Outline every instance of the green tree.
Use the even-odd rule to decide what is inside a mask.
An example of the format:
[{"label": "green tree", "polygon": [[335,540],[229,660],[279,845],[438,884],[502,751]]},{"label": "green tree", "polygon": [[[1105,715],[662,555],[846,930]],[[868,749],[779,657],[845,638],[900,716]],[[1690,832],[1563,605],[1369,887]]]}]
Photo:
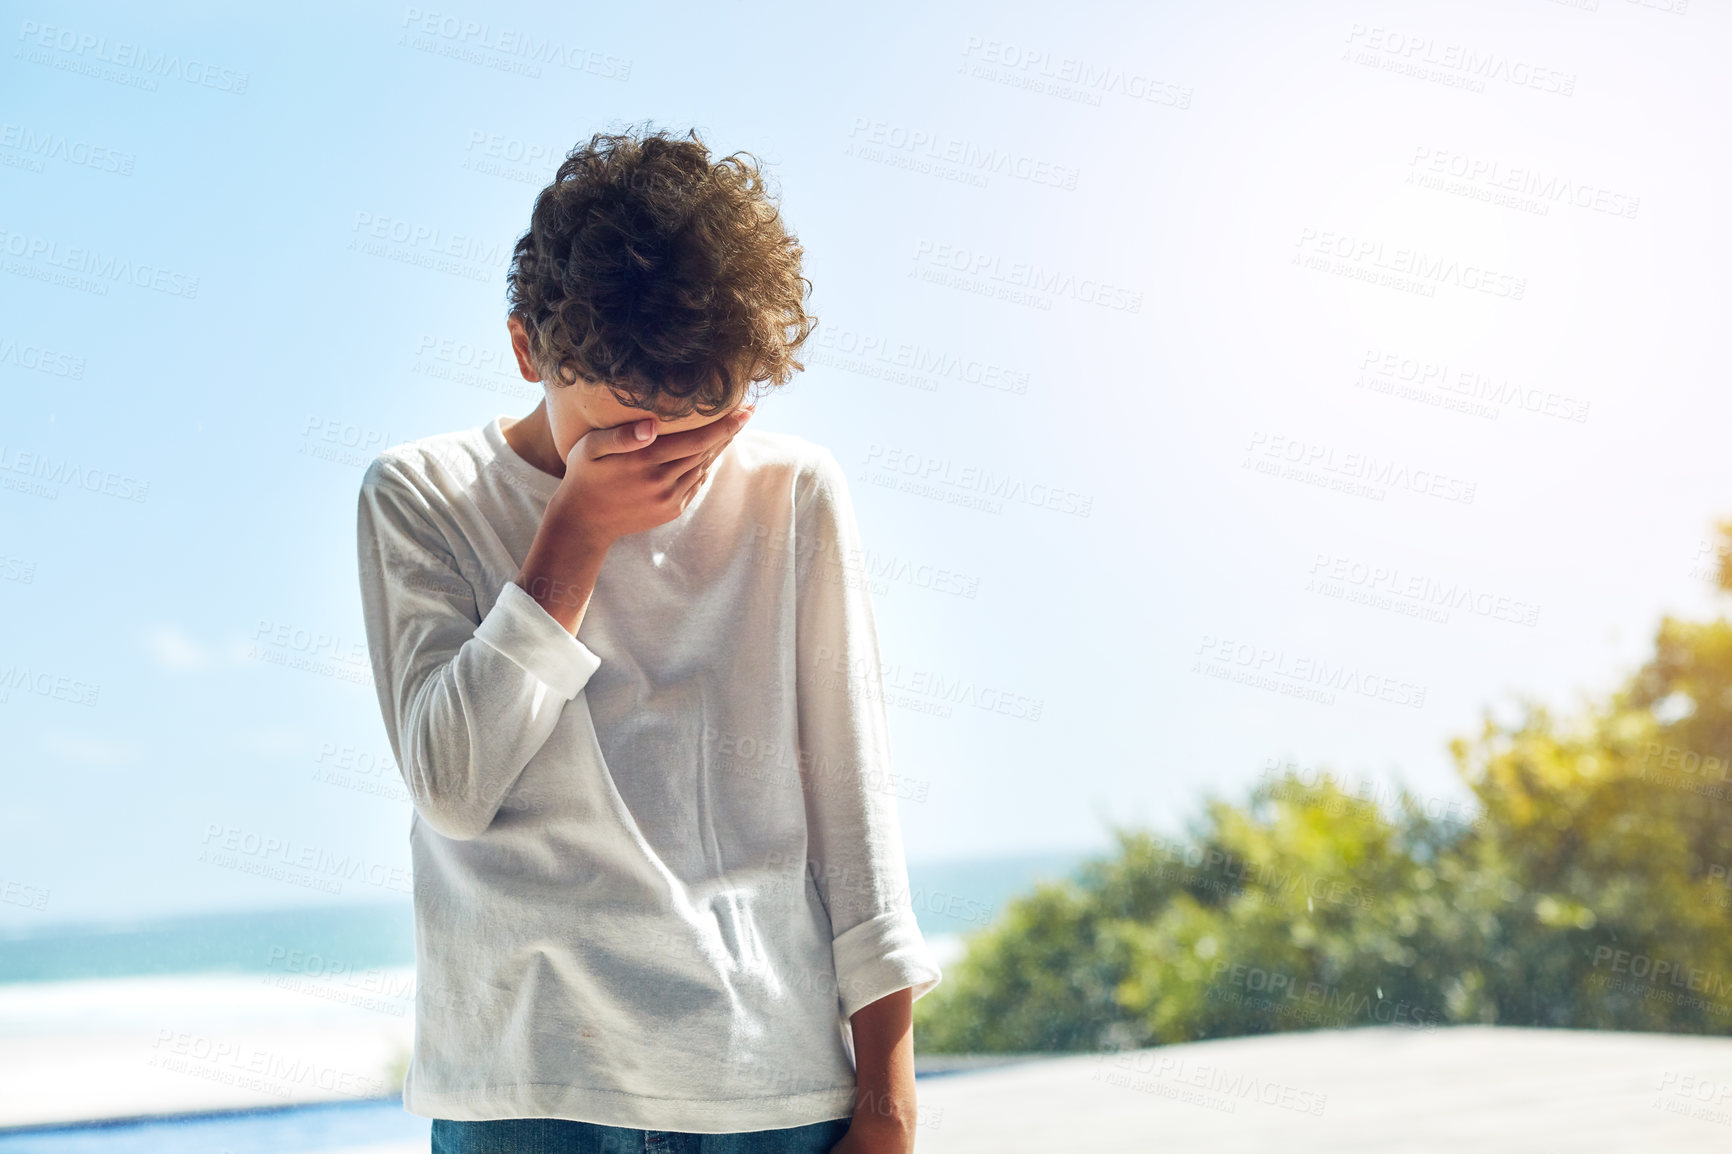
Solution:
[{"label": "green tree", "polygon": [[[1478,734],[1452,740],[1449,751],[1478,808],[1467,821],[1440,820],[1404,791],[1387,808],[1350,792],[1327,772],[1308,782],[1291,773],[1259,783],[1241,805],[1211,798],[1183,837],[1167,840],[1147,831],[1114,829],[1115,852],[1012,902],[916,1008],[917,1044],[926,1051],[1092,1050],[1313,1027],[1480,1022],[1561,1027],[1732,1033],[1732,623],[1666,619],[1657,630],[1653,656],[1619,688],[1564,722],[1538,702],[1522,701],[1514,723],[1484,715]],[[1732,592],[1732,520],[1722,524],[1718,587]]]}]

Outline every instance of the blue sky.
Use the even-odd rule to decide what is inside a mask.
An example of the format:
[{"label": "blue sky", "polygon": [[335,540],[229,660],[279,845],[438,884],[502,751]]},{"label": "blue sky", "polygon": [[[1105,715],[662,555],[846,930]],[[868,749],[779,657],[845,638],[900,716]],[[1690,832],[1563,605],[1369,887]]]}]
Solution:
[{"label": "blue sky", "polygon": [[[1444,809],[1461,801],[1444,743],[1523,693],[1565,709],[1639,662],[1661,615],[1718,612],[1703,576],[1713,520],[1732,511],[1723,468],[1726,156],[1707,147],[1728,104],[1724,12],[1620,3],[1208,5],[880,6],[844,14],[739,5],[205,6],[12,8],[0,35],[0,604],[1,924],[378,898],[408,866],[407,815],[366,674],[353,542],[356,486],[379,447],[533,408],[504,341],[504,262],[558,156],[589,133],[643,121],[699,129],[718,154],[745,148],[767,162],[806,254],[820,326],[803,375],[761,406],[756,422],[828,445],[848,469],[873,573],[909,857],[932,859],[1100,846],[1108,817],[1174,829],[1207,791],[1235,795],[1277,761],[1414,786]],[[333,892],[295,863],[347,855],[367,868]],[[206,851],[227,838],[270,849],[216,865]]]}]

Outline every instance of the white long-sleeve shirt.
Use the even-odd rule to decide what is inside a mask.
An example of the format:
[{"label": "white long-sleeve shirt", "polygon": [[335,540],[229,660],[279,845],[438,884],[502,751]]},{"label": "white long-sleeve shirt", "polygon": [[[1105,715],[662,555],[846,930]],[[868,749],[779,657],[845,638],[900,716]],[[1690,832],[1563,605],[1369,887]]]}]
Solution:
[{"label": "white long-sleeve shirt", "polygon": [[575,637],[514,582],[558,480],[514,452],[497,418],[481,426],[388,448],[365,471],[358,507],[359,564],[366,630],[386,732],[410,795],[417,962],[416,1031],[403,1104],[414,1115],[463,1120],[550,1116],[624,1127],[716,1133],[797,1126],[850,1114],[855,1078],[849,1015],[903,987],[922,997],[942,979],[914,918],[900,838],[873,609],[859,573],[860,543],[844,471],[829,450],[794,435],[743,429],[680,517],[612,544]]}]

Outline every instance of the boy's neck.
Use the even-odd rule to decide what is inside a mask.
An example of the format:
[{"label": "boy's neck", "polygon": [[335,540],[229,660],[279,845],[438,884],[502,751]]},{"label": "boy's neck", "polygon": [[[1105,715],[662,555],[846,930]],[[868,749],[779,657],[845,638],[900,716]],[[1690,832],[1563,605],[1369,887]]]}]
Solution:
[{"label": "boy's neck", "polygon": [[531,413],[524,417],[501,422],[502,431],[507,444],[522,457],[537,468],[555,477],[563,478],[565,471],[565,461],[558,455],[547,418],[545,398]]}]

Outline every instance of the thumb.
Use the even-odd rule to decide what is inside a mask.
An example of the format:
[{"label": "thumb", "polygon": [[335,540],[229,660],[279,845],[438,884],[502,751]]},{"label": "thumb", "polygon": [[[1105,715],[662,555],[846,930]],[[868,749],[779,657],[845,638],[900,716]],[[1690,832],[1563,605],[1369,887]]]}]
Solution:
[{"label": "thumb", "polygon": [[656,422],[651,418],[644,419],[615,426],[591,428],[572,445],[567,459],[568,465],[580,457],[595,459],[610,455],[634,451],[652,443],[656,436]]},{"label": "thumb", "polygon": [[607,448],[607,452],[628,452],[644,447],[653,442],[656,436],[656,421],[652,418],[645,418],[617,426],[609,430],[611,441]]}]

